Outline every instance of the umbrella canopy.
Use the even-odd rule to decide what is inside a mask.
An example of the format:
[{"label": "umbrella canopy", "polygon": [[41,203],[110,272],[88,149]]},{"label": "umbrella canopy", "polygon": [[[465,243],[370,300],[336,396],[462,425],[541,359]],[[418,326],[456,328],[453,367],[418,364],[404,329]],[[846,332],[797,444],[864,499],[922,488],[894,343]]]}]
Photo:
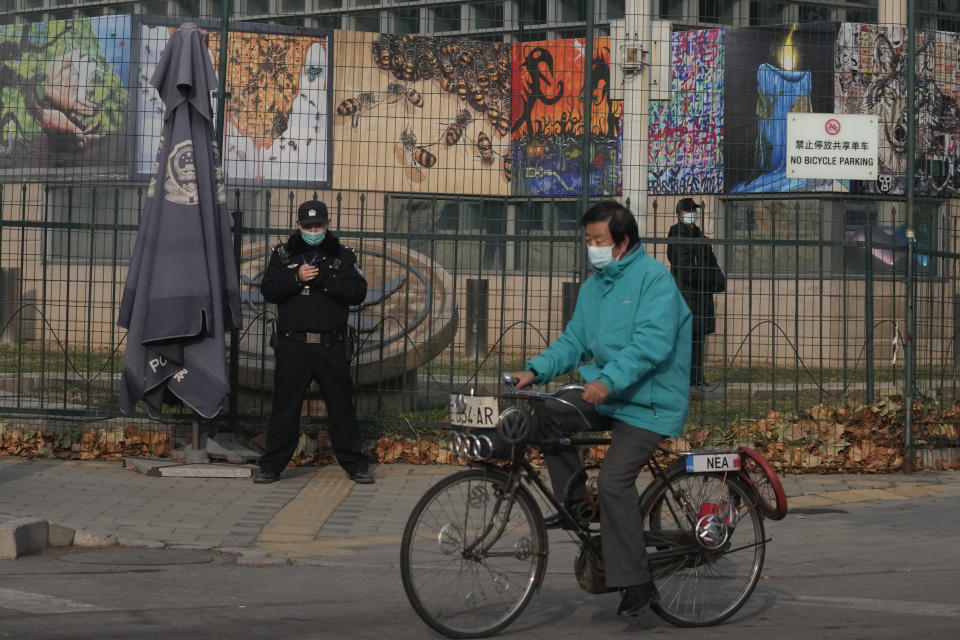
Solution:
[{"label": "umbrella canopy", "polygon": [[220,154],[214,143],[210,90],[216,86],[216,78],[202,33],[195,25],[184,24],[170,38],[150,84],[157,88],[165,106],[161,143],[152,176],[121,303],[118,324],[128,329],[119,406],[124,413],[131,413],[142,398],[151,417],[159,417],[162,403],[181,401],[206,418],[217,415],[230,391],[226,360],[226,331],[241,324],[239,277],[232,248]]}]

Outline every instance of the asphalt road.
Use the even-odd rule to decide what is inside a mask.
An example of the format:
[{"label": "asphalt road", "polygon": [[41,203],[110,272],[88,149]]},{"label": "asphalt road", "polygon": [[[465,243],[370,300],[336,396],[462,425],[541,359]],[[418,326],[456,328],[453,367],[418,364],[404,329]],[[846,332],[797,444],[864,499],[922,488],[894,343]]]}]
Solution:
[{"label": "asphalt road", "polygon": [[[498,636],[505,638],[617,638],[637,635],[671,638],[788,639],[801,638],[960,638],[960,496],[883,502],[853,503],[839,508],[795,509],[785,520],[767,525],[770,542],[762,581],[746,606],[723,626],[705,629],[676,629],[649,612],[630,620],[616,619],[617,594],[595,596],[579,591],[572,573],[572,546],[561,531],[551,533],[552,554],[545,586],[517,622]],[[194,550],[114,548],[52,552],[0,564],[0,638],[85,640],[171,638],[387,638],[403,640],[438,637],[418,619],[404,596],[399,575],[397,550],[380,547],[296,565],[240,566],[232,556]]]}]

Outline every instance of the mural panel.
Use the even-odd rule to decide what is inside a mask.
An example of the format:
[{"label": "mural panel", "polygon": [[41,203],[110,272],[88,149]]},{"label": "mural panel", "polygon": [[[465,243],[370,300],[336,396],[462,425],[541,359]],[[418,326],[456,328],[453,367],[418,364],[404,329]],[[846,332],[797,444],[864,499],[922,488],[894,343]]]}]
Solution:
[{"label": "mural panel", "polygon": [[717,29],[673,32],[671,40],[671,97],[669,101],[653,101],[650,108],[648,168],[648,191],[654,195],[674,193],[721,193],[723,189],[724,83],[725,72],[724,31]]},{"label": "mural panel", "polygon": [[[879,175],[875,182],[859,181],[858,191],[870,193],[905,193],[907,104],[905,47],[907,36],[905,27],[852,23],[840,25],[835,47],[837,111],[841,113],[865,113],[877,115],[880,123]],[[921,195],[955,195],[960,187],[960,159],[956,141],[960,135],[960,114],[958,108],[960,45],[956,32],[918,32],[916,39],[916,92],[917,124],[916,151],[918,159],[915,192]]]},{"label": "mural panel", "polygon": [[725,44],[727,67],[725,93],[724,184],[729,193],[821,191],[848,191],[848,182],[829,180],[793,179],[786,177],[786,115],[792,112],[833,113],[833,63],[832,43],[836,37],[836,25],[828,23],[805,23],[772,27],[728,30]]},{"label": "mural panel", "polygon": [[[512,155],[515,174],[513,193],[517,195],[570,196],[581,194],[583,182],[582,148],[580,138],[583,133],[583,72],[588,60],[583,39],[518,43],[513,46],[513,82],[516,93],[512,115]],[[594,195],[618,195],[621,191],[621,158],[622,102],[610,98],[610,60],[609,37],[595,38],[593,52],[589,59],[592,69],[594,86],[591,91],[591,111],[590,192]]]},{"label": "mural panel", "polygon": [[[329,133],[330,94],[328,84],[332,59],[331,35],[311,30],[259,26],[254,30],[232,30],[228,39],[226,89],[230,95],[225,116],[224,166],[229,184],[326,188],[330,186],[331,152]],[[165,45],[177,26],[164,22],[145,22],[139,26],[138,113],[137,127],[136,174],[148,177],[159,143],[163,114],[162,101],[150,82]],[[218,70],[220,34],[216,29],[205,28],[213,66]]]},{"label": "mural panel", "polygon": [[0,26],[0,169],[18,177],[35,170],[73,168],[87,175],[108,176],[126,174],[127,144],[124,136],[127,120],[130,61],[130,22],[128,16],[104,16],[100,17]]},{"label": "mural panel", "polygon": [[337,67],[334,124],[337,163],[334,186],[344,189],[507,195],[513,173],[509,153],[511,98],[510,48],[499,43],[447,38],[337,31],[338,58],[348,62]]}]

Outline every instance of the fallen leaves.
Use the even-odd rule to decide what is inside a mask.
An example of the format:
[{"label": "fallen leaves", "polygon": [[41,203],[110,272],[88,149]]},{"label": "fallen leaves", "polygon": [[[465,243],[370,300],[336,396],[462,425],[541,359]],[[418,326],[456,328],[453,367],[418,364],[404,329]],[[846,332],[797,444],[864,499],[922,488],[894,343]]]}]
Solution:
[{"label": "fallen leaves", "polygon": [[150,430],[141,431],[137,426],[109,428],[67,429],[57,432],[25,427],[12,427],[3,422],[0,426],[0,454],[13,455],[29,458],[47,458],[93,460],[120,460],[128,456],[169,457],[173,449],[169,433]]}]

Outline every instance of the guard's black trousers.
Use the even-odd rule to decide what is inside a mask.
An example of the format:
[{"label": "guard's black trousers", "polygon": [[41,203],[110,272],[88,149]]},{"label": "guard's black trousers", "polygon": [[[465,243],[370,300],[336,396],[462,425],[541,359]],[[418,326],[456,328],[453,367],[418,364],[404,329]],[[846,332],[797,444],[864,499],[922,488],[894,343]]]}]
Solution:
[{"label": "guard's black trousers", "polygon": [[327,428],[335,456],[344,470],[350,473],[368,469],[369,459],[361,453],[361,443],[353,400],[353,389],[349,366],[346,360],[343,340],[333,340],[328,343],[308,343],[280,337],[276,353],[273,402],[264,452],[259,461],[262,470],[280,473],[290,460],[299,441],[300,432],[299,425],[302,403],[311,381],[316,380],[320,387],[326,405],[329,421]]}]

